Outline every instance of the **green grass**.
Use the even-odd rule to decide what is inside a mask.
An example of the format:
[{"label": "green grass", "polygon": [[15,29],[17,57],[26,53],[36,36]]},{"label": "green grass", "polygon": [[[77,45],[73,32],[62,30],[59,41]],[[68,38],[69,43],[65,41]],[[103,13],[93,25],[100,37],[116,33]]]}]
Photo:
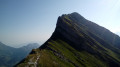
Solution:
[{"label": "green grass", "polygon": [[[37,51],[38,51],[40,55],[40,59],[38,61],[38,67],[75,67],[75,65],[82,67],[97,67],[99,65],[101,67],[107,67],[107,65],[103,62],[99,60],[101,59],[99,59],[87,52],[83,51],[80,52],[76,50],[63,41],[62,40],[58,40],[54,41],[53,40],[48,43],[51,45],[47,46],[52,49],[51,50],[47,49],[39,50],[38,48]],[[29,65],[27,63],[29,60],[30,59],[33,57],[36,57],[37,54],[31,54],[25,59],[24,63],[20,64],[18,67]],[[54,54],[56,53],[53,51],[52,50],[55,50],[60,56],[58,56]],[[60,58],[61,55],[62,56],[64,57],[62,58]]]},{"label": "green grass", "polygon": [[[52,45],[49,46],[53,49],[56,50],[62,54],[64,54],[64,57],[70,60],[79,66],[91,67],[95,67],[99,65],[99,66],[104,67],[107,65],[103,63],[105,62],[100,61],[100,59],[98,59],[92,55],[84,51],[82,51],[80,52],[76,50],[63,41],[59,40],[55,41],[52,41],[48,43]],[[77,53],[78,56],[76,56]],[[82,58],[84,60],[81,60]],[[80,57],[81,59],[79,59]]]}]

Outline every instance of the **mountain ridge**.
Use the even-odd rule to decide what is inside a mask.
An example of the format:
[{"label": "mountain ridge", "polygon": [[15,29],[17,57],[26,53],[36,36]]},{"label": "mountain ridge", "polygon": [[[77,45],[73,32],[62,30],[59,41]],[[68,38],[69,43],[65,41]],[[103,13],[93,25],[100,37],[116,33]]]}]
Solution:
[{"label": "mountain ridge", "polygon": [[[47,67],[59,67],[57,66],[64,67],[120,67],[120,49],[119,45],[120,43],[120,39],[119,37],[108,30],[92,22],[87,20],[79,14],[75,12],[70,14],[65,14],[61,16],[59,16],[57,21],[56,28],[51,37],[39,48],[35,50],[31,50],[33,51],[22,61],[18,64],[17,63],[16,67],[27,66]],[[31,64],[30,64],[31,62],[35,64]],[[36,64],[34,63],[38,63]]]}]

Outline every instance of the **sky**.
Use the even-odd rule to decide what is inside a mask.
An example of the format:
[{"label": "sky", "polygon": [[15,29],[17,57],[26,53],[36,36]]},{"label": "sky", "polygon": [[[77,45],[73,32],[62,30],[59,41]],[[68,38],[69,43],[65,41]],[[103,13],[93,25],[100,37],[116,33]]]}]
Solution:
[{"label": "sky", "polygon": [[68,14],[73,12],[77,12],[87,19],[96,23],[108,29],[114,33],[119,34],[120,34],[120,13],[119,15],[120,9],[120,0],[0,0],[0,42],[13,47],[19,47],[24,45],[28,43],[38,43],[41,45],[51,36],[55,29],[56,24],[58,16],[60,16],[63,14]]}]

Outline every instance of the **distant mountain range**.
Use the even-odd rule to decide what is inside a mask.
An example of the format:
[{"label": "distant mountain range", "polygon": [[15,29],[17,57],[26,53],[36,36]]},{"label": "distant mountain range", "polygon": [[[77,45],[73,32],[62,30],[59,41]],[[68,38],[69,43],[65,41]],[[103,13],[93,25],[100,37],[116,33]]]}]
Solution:
[{"label": "distant mountain range", "polygon": [[26,46],[25,46],[18,48],[14,48],[6,45],[0,42],[0,67],[12,67],[17,63],[19,62],[28,55],[31,50],[39,47],[40,46],[36,43],[33,43],[29,44]]},{"label": "distant mountain range", "polygon": [[18,67],[120,67],[120,37],[117,35],[111,32],[105,28],[98,25],[86,19],[79,14],[75,12],[70,14],[65,14],[59,17],[58,18],[55,31],[48,41],[45,42],[42,46],[37,49],[33,50],[32,51],[25,59],[15,66]]}]

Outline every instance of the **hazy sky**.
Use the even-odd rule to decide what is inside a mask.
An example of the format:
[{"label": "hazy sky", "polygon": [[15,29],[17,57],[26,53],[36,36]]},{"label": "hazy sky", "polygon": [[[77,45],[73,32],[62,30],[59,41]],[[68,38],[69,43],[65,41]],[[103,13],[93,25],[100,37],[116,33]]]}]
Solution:
[{"label": "hazy sky", "polygon": [[30,43],[35,42],[42,44],[44,42],[50,37],[55,28],[56,23],[58,16],[63,15],[61,14],[66,14],[74,12],[77,12],[83,16],[87,19],[92,21],[100,25],[105,27],[115,33],[119,33],[120,31],[120,0],[0,0],[0,41],[8,45],[13,46],[19,46],[22,44]]}]

